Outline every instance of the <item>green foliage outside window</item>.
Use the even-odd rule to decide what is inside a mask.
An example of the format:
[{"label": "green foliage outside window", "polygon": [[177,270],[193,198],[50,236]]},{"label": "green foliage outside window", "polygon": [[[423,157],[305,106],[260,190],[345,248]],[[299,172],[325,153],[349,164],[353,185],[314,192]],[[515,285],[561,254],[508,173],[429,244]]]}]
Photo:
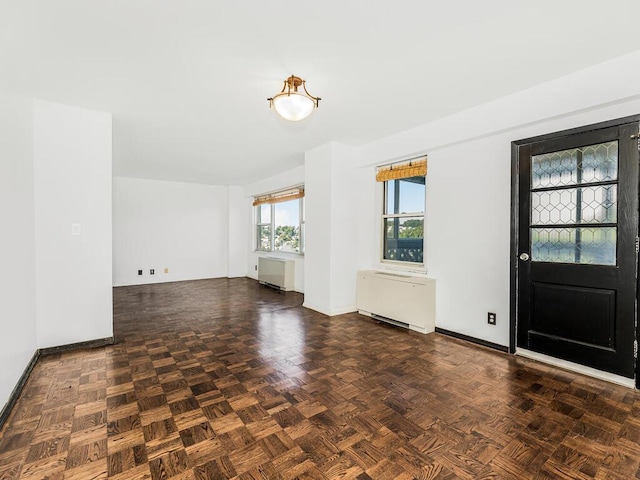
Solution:
[{"label": "green foliage outside window", "polygon": [[300,247],[300,228],[289,225],[275,227],[275,250],[289,250],[298,252]]}]

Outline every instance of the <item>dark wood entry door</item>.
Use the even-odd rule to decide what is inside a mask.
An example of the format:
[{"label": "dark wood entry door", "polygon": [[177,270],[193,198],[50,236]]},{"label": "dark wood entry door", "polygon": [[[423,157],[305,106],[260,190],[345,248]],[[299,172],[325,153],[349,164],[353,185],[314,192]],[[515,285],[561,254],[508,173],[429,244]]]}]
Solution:
[{"label": "dark wood entry door", "polygon": [[630,378],[634,377],[635,363],[634,356],[638,218],[638,121],[578,133],[562,134],[517,145],[517,238],[516,242],[517,328],[517,345],[522,348],[585,365]]}]

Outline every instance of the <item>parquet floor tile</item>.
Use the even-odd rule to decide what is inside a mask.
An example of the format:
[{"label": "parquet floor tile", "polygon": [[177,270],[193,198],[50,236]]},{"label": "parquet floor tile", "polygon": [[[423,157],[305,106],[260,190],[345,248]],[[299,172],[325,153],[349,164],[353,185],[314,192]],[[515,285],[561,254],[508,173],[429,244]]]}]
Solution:
[{"label": "parquet floor tile", "polygon": [[201,480],[403,479],[430,480],[475,479],[640,479],[640,393],[435,334],[421,335],[351,314],[330,318],[301,307],[302,295],[272,291],[248,279],[216,279],[113,289],[116,345],[41,357],[0,436],[0,480],[34,479]]}]

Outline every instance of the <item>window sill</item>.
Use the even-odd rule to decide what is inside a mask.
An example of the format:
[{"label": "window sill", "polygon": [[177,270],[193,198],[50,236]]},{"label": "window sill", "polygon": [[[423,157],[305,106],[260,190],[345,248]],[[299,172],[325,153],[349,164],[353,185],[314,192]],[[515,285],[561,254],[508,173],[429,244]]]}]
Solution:
[{"label": "window sill", "polygon": [[409,264],[405,262],[383,261],[372,266],[377,270],[384,271],[390,271],[404,273],[416,276],[427,276],[427,270],[426,265],[422,264]]},{"label": "window sill", "polygon": [[270,256],[280,258],[285,258],[304,259],[304,253],[286,252],[275,251],[253,250],[253,253],[259,255]]}]

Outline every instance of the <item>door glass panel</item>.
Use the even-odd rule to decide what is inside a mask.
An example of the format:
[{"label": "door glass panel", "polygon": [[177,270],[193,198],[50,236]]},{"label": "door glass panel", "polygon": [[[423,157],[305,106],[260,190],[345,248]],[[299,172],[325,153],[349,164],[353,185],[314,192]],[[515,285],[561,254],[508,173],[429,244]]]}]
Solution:
[{"label": "door glass panel", "polygon": [[531,166],[531,260],[538,262],[545,262],[608,265],[616,265],[618,169],[618,141],[614,141],[533,156]]},{"label": "door glass panel", "polygon": [[560,225],[570,223],[617,223],[617,184],[599,186],[537,191],[531,193],[532,216],[531,221],[532,225]]},{"label": "door glass panel", "polygon": [[575,228],[531,228],[532,250],[532,260],[539,262],[574,263],[583,264],[616,265],[616,249],[617,227],[579,227]]},{"label": "door glass panel", "polygon": [[604,143],[534,156],[532,158],[532,189],[563,186],[606,181],[612,181],[617,179],[618,165],[618,141]]}]

